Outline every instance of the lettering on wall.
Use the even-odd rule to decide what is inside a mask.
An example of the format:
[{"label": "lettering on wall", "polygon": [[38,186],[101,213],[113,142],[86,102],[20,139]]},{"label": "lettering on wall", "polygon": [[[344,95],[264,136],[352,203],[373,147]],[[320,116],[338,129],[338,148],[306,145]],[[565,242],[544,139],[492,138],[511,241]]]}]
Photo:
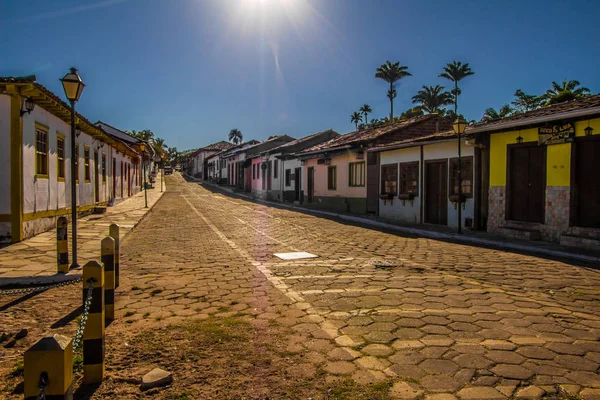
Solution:
[{"label": "lettering on wall", "polygon": [[573,123],[565,123],[563,124],[555,125],[546,127],[542,127],[538,128],[538,145],[547,145],[558,144],[572,141],[575,135],[575,128]]}]

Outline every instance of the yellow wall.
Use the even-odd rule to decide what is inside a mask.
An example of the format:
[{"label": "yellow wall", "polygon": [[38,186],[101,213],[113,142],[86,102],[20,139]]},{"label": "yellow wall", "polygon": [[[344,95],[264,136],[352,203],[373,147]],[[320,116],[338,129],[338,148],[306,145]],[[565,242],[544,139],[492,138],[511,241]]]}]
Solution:
[{"label": "yellow wall", "polygon": [[[532,128],[507,132],[491,134],[490,143],[490,186],[506,186],[507,156],[507,145],[517,143],[516,138],[520,136],[523,138],[523,142],[538,142],[538,128]],[[571,147],[571,143],[558,144],[546,146],[547,150],[547,163],[546,186],[570,186]],[[584,136],[584,130],[588,125],[588,120],[575,122],[576,136]],[[594,129],[593,134],[600,134],[600,117],[589,121],[589,125]]]}]

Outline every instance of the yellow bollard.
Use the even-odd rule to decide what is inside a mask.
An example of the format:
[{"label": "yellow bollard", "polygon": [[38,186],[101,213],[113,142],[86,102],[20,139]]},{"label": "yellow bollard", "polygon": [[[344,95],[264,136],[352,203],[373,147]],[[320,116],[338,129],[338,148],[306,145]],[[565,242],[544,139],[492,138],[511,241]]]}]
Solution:
[{"label": "yellow bollard", "polygon": [[68,237],[68,223],[66,217],[59,217],[57,220],[57,273],[69,273]]},{"label": "yellow bollard", "polygon": [[[35,400],[42,392],[45,397],[39,398],[54,399],[73,399],[73,351],[71,338],[58,334],[52,334],[44,337],[37,342],[25,352],[24,361],[24,388],[25,400]],[[46,383],[41,385],[41,377]]]},{"label": "yellow bollard", "polygon": [[83,366],[84,376],[83,381],[85,384],[98,383],[102,382],[104,376],[105,370],[104,358],[105,354],[104,337],[105,332],[104,285],[104,270],[103,265],[95,261],[90,261],[83,266],[83,298],[84,304],[88,294],[89,281],[92,280],[93,284],[91,303],[83,334]]},{"label": "yellow bollard", "polygon": [[120,269],[120,228],[118,224],[111,224],[109,228],[109,235],[114,239],[115,243],[115,255],[114,260],[115,265],[114,269],[115,279],[115,289],[119,287],[120,279],[119,281]]},{"label": "yellow bollard", "polygon": [[104,287],[105,299],[105,322],[109,322],[114,320],[114,316],[115,306],[114,308],[115,290],[115,242],[113,238],[107,235],[101,242],[101,261],[104,266],[104,273],[105,283]]}]

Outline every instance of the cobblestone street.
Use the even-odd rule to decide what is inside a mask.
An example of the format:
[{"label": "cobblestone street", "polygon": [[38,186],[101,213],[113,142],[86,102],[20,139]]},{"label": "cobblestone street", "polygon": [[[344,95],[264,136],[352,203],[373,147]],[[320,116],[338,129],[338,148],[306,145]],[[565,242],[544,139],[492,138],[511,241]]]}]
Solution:
[{"label": "cobblestone street", "polygon": [[[256,330],[277,325],[287,352],[302,356],[302,362],[289,367],[292,374],[309,376],[321,371],[331,383],[339,377],[350,377],[362,384],[392,380],[391,398],[469,399],[517,397],[527,398],[580,396],[585,399],[600,399],[600,272],[589,267],[508,252],[424,239],[404,237],[225,196],[174,175],[167,178],[168,190],[150,214],[122,244],[121,286],[117,292],[116,320],[107,330],[108,376],[120,376],[118,364],[131,355],[115,354],[136,331],[194,319],[223,318],[244,313]],[[288,261],[274,257],[273,253],[308,252],[319,257]],[[43,293],[28,301],[28,308],[42,303],[53,294]],[[68,288],[75,294],[67,299],[79,297],[80,288]],[[75,332],[73,322],[61,332]]]}]

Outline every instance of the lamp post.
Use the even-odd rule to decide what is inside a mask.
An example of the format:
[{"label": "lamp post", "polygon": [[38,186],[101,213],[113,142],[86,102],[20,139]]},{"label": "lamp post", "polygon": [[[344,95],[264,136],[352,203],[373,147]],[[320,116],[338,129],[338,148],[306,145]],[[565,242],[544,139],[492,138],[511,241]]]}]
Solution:
[{"label": "lamp post", "polygon": [[457,134],[458,142],[458,164],[457,168],[458,204],[458,229],[457,233],[462,234],[462,175],[461,171],[462,167],[461,150],[461,137],[465,130],[467,123],[460,115],[453,124],[453,131]]},{"label": "lamp post", "polygon": [[147,197],[147,191],[146,174],[145,163],[144,159],[145,153],[145,145],[143,144],[139,146],[142,152],[142,164],[143,168],[144,186],[145,204],[145,208],[149,207],[148,206]]},{"label": "lamp post", "polygon": [[161,180],[161,192],[163,192],[163,188],[164,170],[164,166],[165,154],[161,154],[162,167]]},{"label": "lamp post", "polygon": [[75,104],[79,99],[83,90],[85,85],[78,74],[76,68],[70,68],[70,72],[65,75],[61,80],[65,94],[71,105],[71,197],[72,219],[72,261],[71,268],[76,268],[79,266],[77,260],[77,206],[76,183],[76,141],[75,110]]}]

